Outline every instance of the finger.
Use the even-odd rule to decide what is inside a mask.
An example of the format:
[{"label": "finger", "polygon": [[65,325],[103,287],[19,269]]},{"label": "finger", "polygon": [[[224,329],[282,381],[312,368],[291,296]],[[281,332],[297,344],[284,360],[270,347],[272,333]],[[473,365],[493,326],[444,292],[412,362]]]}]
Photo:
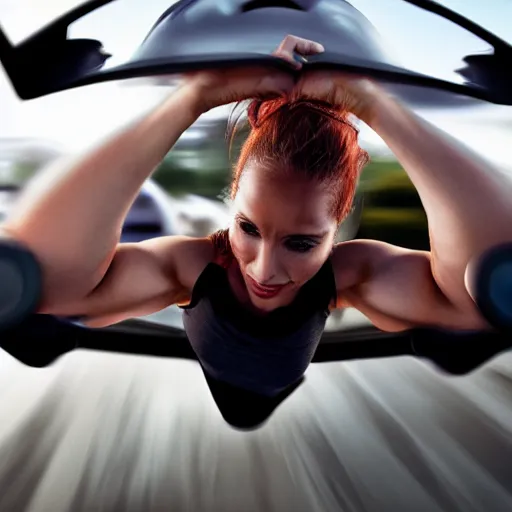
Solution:
[{"label": "finger", "polygon": [[301,69],[302,65],[307,61],[303,56],[316,54],[324,52],[324,48],[321,44],[314,41],[290,35],[285,38],[273,54],[285,60],[291,64],[297,69]]},{"label": "finger", "polygon": [[303,55],[311,55],[323,52],[325,48],[320,43],[300,37],[289,35],[282,42],[278,48],[282,51],[287,53],[291,53],[295,51]]},{"label": "finger", "polygon": [[325,51],[324,47],[319,43],[314,41],[301,38],[294,38],[295,42],[293,46],[292,50],[302,55],[314,55]]}]

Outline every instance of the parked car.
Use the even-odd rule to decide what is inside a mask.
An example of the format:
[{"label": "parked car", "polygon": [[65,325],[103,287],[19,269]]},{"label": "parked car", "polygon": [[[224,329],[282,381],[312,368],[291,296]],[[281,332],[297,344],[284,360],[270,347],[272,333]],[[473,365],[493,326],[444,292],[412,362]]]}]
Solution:
[{"label": "parked car", "polygon": [[147,180],[141,189],[139,194],[125,218],[122,230],[121,238],[121,242],[137,242],[165,235],[172,235],[179,234],[176,217],[177,213],[172,204],[172,200],[164,190],[152,180]]}]

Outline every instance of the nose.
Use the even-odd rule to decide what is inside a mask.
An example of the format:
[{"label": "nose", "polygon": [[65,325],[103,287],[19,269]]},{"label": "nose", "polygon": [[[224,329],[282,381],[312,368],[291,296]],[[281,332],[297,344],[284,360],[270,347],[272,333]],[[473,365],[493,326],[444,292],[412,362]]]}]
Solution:
[{"label": "nose", "polygon": [[272,281],[278,273],[277,268],[277,253],[270,243],[261,242],[259,246],[257,254],[252,266],[252,277],[262,285],[269,285],[273,284]]}]

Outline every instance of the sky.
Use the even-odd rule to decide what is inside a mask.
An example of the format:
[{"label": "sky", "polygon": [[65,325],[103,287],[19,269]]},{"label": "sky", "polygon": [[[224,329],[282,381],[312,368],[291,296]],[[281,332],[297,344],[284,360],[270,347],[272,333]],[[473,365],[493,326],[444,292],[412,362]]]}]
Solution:
[{"label": "sky", "polygon": [[[19,100],[10,85],[1,67],[0,70],[0,137],[26,137],[43,138],[56,143],[70,151],[81,150],[99,141],[112,132],[148,110],[170,93],[167,88],[148,85],[135,80],[94,85],[60,93],[25,102]],[[352,4],[362,12],[377,28],[387,52],[399,63],[411,69],[456,81],[461,79],[452,71],[461,65],[461,57],[467,54],[487,51],[487,46],[471,35],[436,16],[426,13],[402,0],[352,0]],[[130,57],[157,18],[172,3],[168,0],[118,0],[70,26],[70,37],[91,37],[100,39],[108,51],[114,55],[109,65],[115,65]],[[510,133],[499,126],[502,119],[512,120],[512,107],[486,107],[477,111],[425,112],[420,113],[478,150],[488,153],[501,164],[508,164]],[[82,3],[76,0],[0,0],[0,22],[13,42],[17,42],[75,4]],[[443,0],[444,4],[481,23],[512,43],[512,0]],[[371,144],[380,145],[380,139],[365,129],[361,135]]]}]

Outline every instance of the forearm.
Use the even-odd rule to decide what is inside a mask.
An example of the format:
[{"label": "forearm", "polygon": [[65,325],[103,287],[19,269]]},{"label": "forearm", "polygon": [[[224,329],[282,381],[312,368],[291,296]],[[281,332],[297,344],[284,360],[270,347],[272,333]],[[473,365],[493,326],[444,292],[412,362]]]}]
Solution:
[{"label": "forearm", "polygon": [[464,285],[464,276],[468,262],[477,257],[488,248],[500,242],[512,239],[512,181],[468,148],[388,98],[384,98],[375,109],[370,125],[383,139],[396,156],[417,189],[427,214],[430,234],[433,272],[441,288],[455,302],[467,300],[467,291]]},{"label": "forearm", "polygon": [[3,228],[14,237],[22,241],[35,252],[43,267],[46,294],[63,296],[86,293],[94,288],[102,278],[108,267],[118,242],[124,218],[142,185],[180,136],[198,118],[194,94],[188,89],[182,88],[142,119],[120,132],[96,149],[72,164],[59,169],[49,169],[28,186],[17,207],[7,219]]}]

